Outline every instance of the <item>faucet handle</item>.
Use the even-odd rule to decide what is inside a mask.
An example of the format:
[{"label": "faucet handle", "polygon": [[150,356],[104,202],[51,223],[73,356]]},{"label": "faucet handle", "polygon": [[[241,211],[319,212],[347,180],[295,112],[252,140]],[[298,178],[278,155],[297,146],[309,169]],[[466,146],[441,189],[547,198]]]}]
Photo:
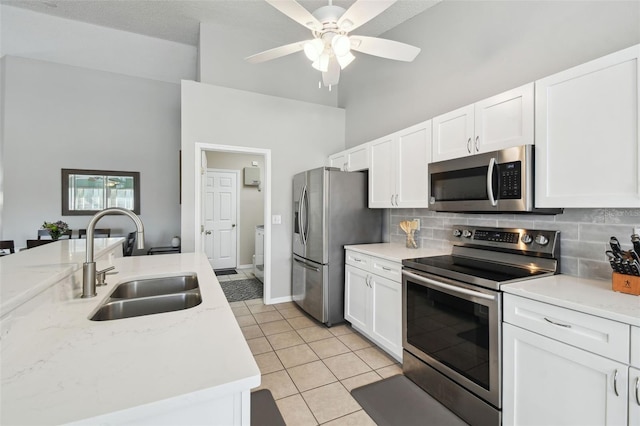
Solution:
[{"label": "faucet handle", "polygon": [[103,286],[107,284],[105,281],[106,276],[106,272],[115,269],[115,266],[110,266],[110,267],[103,269],[105,270],[97,271],[96,274],[96,279],[97,281],[96,286]]}]

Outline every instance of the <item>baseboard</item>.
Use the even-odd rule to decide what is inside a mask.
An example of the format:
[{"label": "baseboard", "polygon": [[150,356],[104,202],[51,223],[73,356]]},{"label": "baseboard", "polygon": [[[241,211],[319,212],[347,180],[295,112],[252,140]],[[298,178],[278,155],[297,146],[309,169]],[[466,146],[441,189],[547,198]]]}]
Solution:
[{"label": "baseboard", "polygon": [[266,300],[265,301],[266,306],[267,305],[283,303],[289,302],[293,301],[292,296],[286,296],[284,297],[277,298],[273,298]]},{"label": "baseboard", "polygon": [[253,265],[252,264],[249,264],[245,265],[239,265],[234,269],[239,270],[253,269]]}]

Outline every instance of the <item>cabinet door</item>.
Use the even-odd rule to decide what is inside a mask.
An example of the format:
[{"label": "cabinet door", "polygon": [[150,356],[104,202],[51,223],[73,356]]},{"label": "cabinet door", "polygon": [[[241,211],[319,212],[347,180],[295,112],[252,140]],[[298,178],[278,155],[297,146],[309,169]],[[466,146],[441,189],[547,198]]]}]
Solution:
[{"label": "cabinet door", "polygon": [[371,275],[370,285],[372,298],[371,305],[372,306],[371,335],[372,339],[397,359],[401,359],[402,355],[402,344],[401,291],[402,287],[400,282],[394,281],[375,275]]},{"label": "cabinet door", "polygon": [[534,83],[526,85],[500,94],[476,103],[475,108],[475,138],[473,142],[473,153],[494,151],[506,148],[523,145],[530,145],[534,143]]},{"label": "cabinet door", "polygon": [[627,418],[627,366],[625,365],[508,324],[503,323],[503,425],[625,425]]},{"label": "cabinet door", "polygon": [[396,168],[397,179],[396,184],[397,197],[396,202],[396,207],[405,208],[428,208],[428,164],[431,159],[431,121],[429,120],[399,132],[398,132],[395,146]]},{"label": "cabinet door", "polygon": [[347,159],[347,171],[357,171],[369,169],[369,144],[364,144],[357,147],[348,150]]},{"label": "cabinet door", "polygon": [[628,425],[640,425],[640,369],[635,368],[631,367],[629,370],[629,418]]},{"label": "cabinet door", "polygon": [[388,208],[394,206],[396,192],[394,159],[393,158],[393,141],[394,135],[390,136],[373,141],[370,146],[369,179],[368,178],[369,192],[369,208]]},{"label": "cabinet door", "polygon": [[433,127],[433,144],[432,157],[434,162],[455,158],[463,157],[473,153],[472,147],[474,136],[474,104],[464,107],[439,116],[432,119]]},{"label": "cabinet door", "polygon": [[601,207],[640,207],[639,140],[638,132],[639,100],[640,44],[540,80],[535,82],[535,133],[536,142],[535,189],[536,207]]},{"label": "cabinet door", "polygon": [[346,152],[343,152],[329,156],[329,166],[339,168],[339,169],[344,171],[346,169],[348,161],[347,154]]},{"label": "cabinet door", "polygon": [[361,269],[346,264],[345,271],[345,319],[351,323],[355,327],[365,331],[368,329],[369,319],[368,321],[369,303],[368,298],[369,294],[368,279],[368,273]]}]

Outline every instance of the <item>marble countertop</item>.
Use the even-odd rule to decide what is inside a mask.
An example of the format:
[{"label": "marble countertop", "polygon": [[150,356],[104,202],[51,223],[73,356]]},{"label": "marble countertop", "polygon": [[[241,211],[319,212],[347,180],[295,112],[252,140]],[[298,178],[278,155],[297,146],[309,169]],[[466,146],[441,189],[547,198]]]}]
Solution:
[{"label": "marble countertop", "polygon": [[[57,282],[81,268],[86,259],[86,239],[65,239],[0,257],[0,317],[4,316],[14,309],[47,289]],[[98,266],[102,264],[101,260],[105,253],[120,249],[119,256],[123,255],[121,249],[124,238],[95,238],[94,243],[94,257]],[[107,259],[109,265],[112,259]]]},{"label": "marble countertop", "polygon": [[418,249],[407,248],[404,244],[384,243],[375,243],[373,244],[347,245],[343,248],[350,250],[382,258],[390,261],[401,262],[405,259],[420,257],[437,256],[437,255],[450,254],[450,250],[447,251],[439,249],[429,248],[416,248]]},{"label": "marble countertop", "polygon": [[597,316],[640,327],[640,296],[631,295],[613,291],[611,287],[611,282],[599,280],[593,280],[561,274],[553,276],[533,279],[501,286],[504,292]]},{"label": "marble countertop", "polygon": [[[115,417],[119,421],[133,421],[125,413],[156,410],[160,401],[163,407],[184,406],[247,390],[260,385],[260,372],[208,261],[203,254],[188,254],[122,257],[111,260],[118,274],[107,276],[107,286],[98,288],[98,297],[81,300],[81,270],[51,285],[47,289],[4,316],[1,322],[1,389],[0,424],[55,424],[77,422],[109,424]],[[199,305],[185,310],[110,321],[90,321],[89,316],[103,301],[118,283],[137,278],[172,275],[181,273],[197,273],[203,302]],[[67,271],[67,266],[53,267],[56,259],[45,260],[43,255],[42,264],[62,275]]]}]

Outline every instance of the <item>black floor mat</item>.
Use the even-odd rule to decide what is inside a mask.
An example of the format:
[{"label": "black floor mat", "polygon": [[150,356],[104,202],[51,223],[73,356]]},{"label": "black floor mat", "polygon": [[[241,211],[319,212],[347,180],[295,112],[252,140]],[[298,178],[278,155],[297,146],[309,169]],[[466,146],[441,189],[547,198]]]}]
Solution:
[{"label": "black floor mat", "polygon": [[253,278],[249,279],[228,281],[221,281],[220,285],[228,301],[233,302],[256,299],[263,298],[263,283],[257,279]]},{"label": "black floor mat", "polygon": [[403,375],[397,375],[352,390],[351,394],[363,408],[368,415],[380,426],[414,426],[434,425],[443,426],[462,426],[467,424],[415,384]]},{"label": "black floor mat", "polygon": [[263,389],[251,393],[251,413],[250,424],[253,426],[287,426],[279,411],[271,393],[268,389]]},{"label": "black floor mat", "polygon": [[217,269],[219,270],[214,270],[215,275],[217,276],[226,275],[230,275],[237,274],[237,271],[234,269]]}]

